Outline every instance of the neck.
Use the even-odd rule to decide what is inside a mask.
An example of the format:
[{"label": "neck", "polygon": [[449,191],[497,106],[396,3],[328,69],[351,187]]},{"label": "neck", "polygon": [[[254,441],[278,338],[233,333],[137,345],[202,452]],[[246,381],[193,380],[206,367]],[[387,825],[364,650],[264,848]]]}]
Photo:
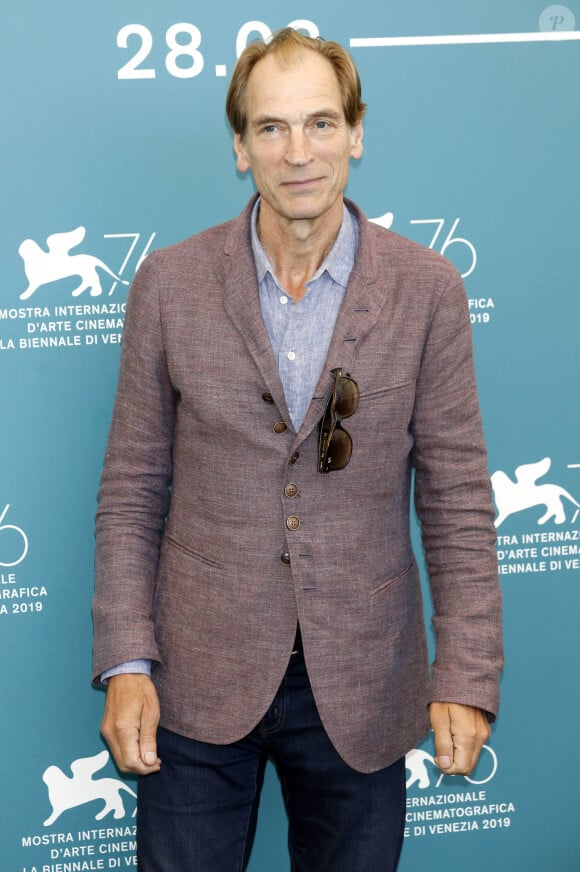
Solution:
[{"label": "neck", "polygon": [[306,294],[306,284],[318,270],[332,248],[339,232],[342,221],[343,209],[341,198],[328,213],[315,219],[285,219],[276,213],[262,200],[258,222],[258,236],[281,284],[288,295],[296,302]]}]

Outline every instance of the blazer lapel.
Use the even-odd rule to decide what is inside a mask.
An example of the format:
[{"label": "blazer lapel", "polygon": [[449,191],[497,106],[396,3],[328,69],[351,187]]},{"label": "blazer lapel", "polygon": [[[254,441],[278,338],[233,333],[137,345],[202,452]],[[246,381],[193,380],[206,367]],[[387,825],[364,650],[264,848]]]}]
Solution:
[{"label": "blazer lapel", "polygon": [[387,299],[384,289],[378,288],[376,278],[376,265],[373,245],[368,230],[368,222],[365,216],[352,202],[344,200],[358,218],[360,229],[359,248],[328,350],[327,357],[311,402],[296,438],[293,449],[304,440],[318,423],[323,413],[326,400],[332,389],[334,382],[332,370],[340,367],[347,373],[352,373],[361,339],[365,337],[375,324]]},{"label": "blazer lapel", "polygon": [[247,347],[285,423],[293,431],[293,426],[288,409],[276,361],[260,308],[258,283],[251,246],[249,225],[251,210],[255,201],[254,197],[242,214],[232,222],[232,226],[226,242],[224,305],[226,310]]}]

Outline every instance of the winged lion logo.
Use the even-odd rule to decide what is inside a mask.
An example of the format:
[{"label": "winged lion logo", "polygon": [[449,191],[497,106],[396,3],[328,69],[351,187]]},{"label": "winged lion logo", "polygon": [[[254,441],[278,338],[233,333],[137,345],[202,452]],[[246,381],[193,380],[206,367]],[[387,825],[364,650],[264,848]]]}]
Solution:
[{"label": "winged lion logo", "polygon": [[491,479],[496,507],[498,512],[495,522],[496,529],[511,515],[535,506],[544,506],[545,512],[537,521],[541,526],[552,518],[557,525],[566,522],[566,512],[564,506],[564,500],[577,508],[572,520],[574,524],[580,509],[580,503],[566,490],[558,485],[550,483],[537,483],[538,479],[546,475],[551,466],[551,459],[547,457],[537,462],[521,465],[515,469],[515,482],[504,472],[500,470],[493,473]]},{"label": "winged lion logo", "polygon": [[25,274],[28,280],[28,286],[20,295],[20,300],[27,300],[42,286],[58,280],[75,276],[80,278],[80,283],[72,292],[73,298],[88,290],[91,296],[100,296],[103,292],[98,270],[102,270],[117,281],[125,285],[130,284],[118,276],[100,259],[92,255],[84,253],[71,254],[71,251],[83,242],[87,231],[82,225],[70,231],[52,234],[47,239],[47,251],[43,250],[33,239],[26,239],[20,245],[18,251],[24,262]]},{"label": "winged lion logo", "polygon": [[126,813],[121,791],[137,799],[134,791],[119,779],[107,777],[96,779],[92,777],[107,764],[110,756],[108,751],[104,750],[94,756],[78,759],[71,764],[72,777],[70,777],[58,767],[54,765],[48,766],[43,775],[43,780],[47,786],[49,801],[52,807],[52,813],[44,822],[44,826],[51,826],[64,812],[96,800],[103,800],[104,806],[95,815],[95,820],[101,820],[112,811],[114,819],[122,819]]}]

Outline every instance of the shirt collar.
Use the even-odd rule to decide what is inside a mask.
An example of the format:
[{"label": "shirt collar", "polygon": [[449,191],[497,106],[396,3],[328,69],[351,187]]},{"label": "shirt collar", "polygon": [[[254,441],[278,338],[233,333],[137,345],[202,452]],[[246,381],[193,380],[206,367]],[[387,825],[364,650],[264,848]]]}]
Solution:
[{"label": "shirt collar", "polygon": [[[340,229],[334,244],[326,258],[308,284],[316,280],[326,271],[334,281],[345,289],[353,266],[358,244],[359,233],[358,222],[356,218],[343,203],[343,216]],[[256,267],[258,282],[261,283],[268,272],[279,285],[273,268],[265,251],[258,237],[257,228],[257,220],[261,201],[259,197],[252,210],[251,217],[251,241],[253,254]]]}]

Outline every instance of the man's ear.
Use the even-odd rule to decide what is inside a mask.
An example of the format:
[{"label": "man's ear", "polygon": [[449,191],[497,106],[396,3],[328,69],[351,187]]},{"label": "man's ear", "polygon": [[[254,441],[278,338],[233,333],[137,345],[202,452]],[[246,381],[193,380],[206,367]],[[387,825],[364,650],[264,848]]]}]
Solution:
[{"label": "man's ear", "polygon": [[352,137],[352,147],[350,155],[353,159],[360,159],[363,152],[363,143],[364,129],[361,121],[351,129]]},{"label": "man's ear", "polygon": [[238,170],[243,173],[247,172],[250,168],[250,165],[242,137],[237,132],[234,135],[233,147],[237,157],[236,165]]}]

